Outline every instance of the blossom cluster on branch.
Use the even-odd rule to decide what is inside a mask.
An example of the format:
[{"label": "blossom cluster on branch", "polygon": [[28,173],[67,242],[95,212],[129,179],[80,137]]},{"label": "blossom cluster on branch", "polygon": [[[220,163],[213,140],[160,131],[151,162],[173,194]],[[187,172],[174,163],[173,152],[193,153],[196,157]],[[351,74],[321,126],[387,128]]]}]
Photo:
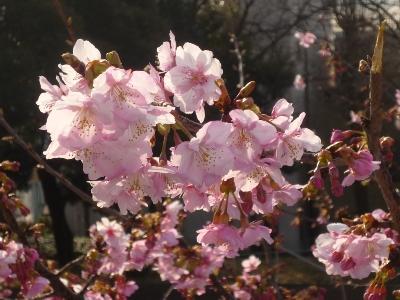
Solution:
[{"label": "blossom cluster on branch", "polygon": [[[170,39],[157,48],[157,63],[138,70],[125,68],[115,50],[104,55],[89,41],[77,40],[71,54],[65,52],[55,86],[42,75],[39,79],[42,90],[37,102],[40,111],[49,115],[42,129],[49,133],[51,141],[44,153],[48,159],[57,158],[80,160],[89,180],[93,201],[98,207],[117,209],[124,218],[103,218],[90,228],[90,250],[75,263],[80,264],[78,274],[68,270],[73,264],[57,269],[48,265],[30,243],[36,234],[20,228],[13,218],[15,212],[29,213],[14,194],[15,185],[5,172],[18,170],[18,163],[3,162],[0,166],[2,220],[9,226],[0,237],[0,280],[3,296],[13,295],[12,283],[18,280],[20,296],[58,300],[73,297],[92,300],[109,299],[127,300],[140,287],[126,274],[150,268],[188,299],[204,294],[209,289],[240,299],[277,299],[279,293],[291,297],[291,291],[276,288],[269,280],[274,270],[268,270],[257,257],[251,256],[242,262],[242,273],[237,276],[223,275],[224,262],[252,246],[280,243],[279,237],[273,230],[271,219],[277,219],[284,206],[292,206],[302,199],[313,199],[323,193],[339,197],[356,181],[365,182],[382,166],[390,165],[393,160],[393,139],[384,136],[378,141],[383,161],[375,160],[368,147],[368,134],[361,130],[334,130],[329,145],[323,147],[321,140],[312,130],[303,126],[306,113],[296,114],[291,102],[279,98],[268,115],[260,110],[251,96],[256,82],[248,82],[234,98],[230,96],[222,78],[222,64],[212,53],[188,42],[179,47],[171,32]],[[328,231],[317,238],[313,254],[326,268],[328,274],[361,279],[376,273],[366,292],[364,299],[384,299],[386,281],[394,276],[398,260],[398,234],[393,228],[391,214],[377,210],[369,214],[327,225]],[[197,244],[189,245],[182,235],[182,225],[186,216],[198,210],[212,213],[212,220],[197,231]],[[310,157],[312,168],[307,184],[302,185],[288,181],[282,169],[290,167]],[[299,299],[323,299],[326,293],[322,288],[310,287],[299,292]],[[310,32],[297,32],[295,36],[302,47],[309,48],[317,37]],[[318,223],[328,223],[330,214],[324,213]],[[299,88],[305,88],[304,81],[300,76],[296,81]],[[211,120],[216,111],[220,113],[220,118]]]}]

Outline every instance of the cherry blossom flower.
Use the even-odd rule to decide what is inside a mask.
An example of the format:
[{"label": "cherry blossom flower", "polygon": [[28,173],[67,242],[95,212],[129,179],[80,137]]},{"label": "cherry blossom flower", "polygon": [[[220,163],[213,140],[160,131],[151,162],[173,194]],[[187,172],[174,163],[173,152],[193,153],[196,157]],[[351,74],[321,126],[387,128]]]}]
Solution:
[{"label": "cherry blossom flower", "polygon": [[169,35],[170,37],[170,42],[164,42],[161,46],[157,48],[157,56],[159,64],[159,69],[166,72],[168,71],[176,65],[175,59],[176,51],[176,43],[174,34],[170,31]]},{"label": "cherry blossom flower", "polygon": [[182,197],[185,205],[184,208],[187,211],[192,212],[198,210],[210,211],[210,203],[208,199],[208,194],[207,192],[203,192],[198,189],[192,185],[188,185],[183,189],[184,191]]},{"label": "cherry blossom flower", "polygon": [[197,242],[198,242],[204,245],[211,245],[220,246],[220,249],[223,249],[228,257],[232,257],[236,256],[239,249],[243,247],[242,239],[239,233],[238,229],[229,225],[225,224],[214,224],[212,223],[197,231]]},{"label": "cherry blossom flower", "polygon": [[67,93],[66,92],[62,86],[53,85],[43,76],[39,76],[39,80],[41,88],[44,92],[40,94],[38,99],[36,103],[38,105],[39,109],[42,113],[47,113],[51,111],[56,102],[61,100],[62,96]]},{"label": "cherry blossom flower", "polygon": [[79,59],[79,60],[85,64],[95,60],[100,60],[101,58],[101,54],[100,52],[93,44],[86,40],[78,39],[75,44],[73,48],[73,55]]},{"label": "cherry blossom flower", "polygon": [[279,132],[278,135],[276,150],[276,160],[283,165],[292,166],[295,160],[300,160],[303,155],[305,150],[312,152],[318,152],[322,147],[321,139],[317,136],[314,132],[307,128],[301,128],[301,125],[305,117],[305,113],[303,111],[297,118],[293,120],[283,132]]},{"label": "cherry blossom flower", "polygon": [[196,137],[187,142],[183,142],[174,149],[171,161],[172,165],[178,168],[178,174],[198,188],[207,187],[221,179],[233,166],[233,154],[227,143],[228,138],[231,133],[233,128],[231,124],[218,121],[207,122],[197,133]]},{"label": "cherry blossom flower", "polygon": [[371,175],[375,170],[379,169],[380,161],[374,161],[371,153],[367,150],[362,150],[356,153],[353,153],[352,157],[349,158],[348,163],[349,168],[346,172],[349,174],[343,179],[342,186],[349,186],[353,184],[356,180],[361,181],[366,179],[371,176]]},{"label": "cherry blossom flower", "polygon": [[294,37],[298,39],[299,41],[299,45],[305,48],[309,48],[312,44],[314,44],[317,38],[312,32],[297,32],[299,31],[295,32]]},{"label": "cherry blossom flower", "polygon": [[130,257],[129,264],[131,268],[136,270],[141,271],[145,265],[146,264],[148,263],[150,250],[147,246],[146,244],[146,240],[140,240],[132,243],[131,249],[130,252]]},{"label": "cherry blossom flower", "polygon": [[131,123],[121,136],[116,140],[101,139],[89,147],[83,149],[76,153],[75,157],[83,162],[83,171],[89,175],[89,179],[93,180],[104,176],[110,180],[120,176],[127,176],[138,171],[147,164],[147,160],[152,154],[151,143],[150,141],[154,133],[153,127],[149,123],[141,122],[140,120],[136,123]]},{"label": "cherry blossom flower", "polygon": [[101,259],[101,265],[97,272],[99,274],[103,273],[106,274],[111,274],[113,273],[120,274],[126,270],[129,265],[127,248],[129,244],[129,237],[124,231],[121,225],[115,221],[110,221],[104,217],[102,219],[90,228],[90,236],[95,246],[97,240],[99,239],[105,242],[105,249],[103,250],[106,254]]},{"label": "cherry blossom flower", "polygon": [[247,259],[242,261],[242,265],[243,269],[244,272],[249,273],[256,270],[261,263],[260,259],[253,255],[252,255]]},{"label": "cherry blossom flower", "polygon": [[277,134],[276,128],[272,125],[264,121],[259,120],[258,116],[253,112],[249,110],[241,110],[237,109],[232,111],[228,114],[231,118],[234,129],[230,137],[230,143],[233,147],[233,151],[238,161],[245,159],[252,161],[261,154],[263,147],[271,143],[276,138]]},{"label": "cherry blossom flower", "polygon": [[375,233],[369,237],[356,235],[352,233],[347,233],[348,228],[345,224],[337,223],[327,225],[328,233],[319,235],[316,241],[316,246],[313,253],[316,258],[326,266],[326,272],[331,275],[350,276],[356,279],[361,279],[365,278],[372,272],[377,272],[381,264],[385,262],[389,254],[389,245],[393,244],[393,240],[385,236],[387,235],[380,233]]},{"label": "cherry blossom flower", "polygon": [[176,66],[171,69],[165,74],[164,81],[165,87],[174,94],[174,105],[180,108],[181,111],[187,114],[195,112],[199,121],[203,122],[205,117],[204,110],[204,102],[212,105],[219,97],[221,93],[215,82],[222,74],[222,70],[220,62],[213,56],[212,52],[207,50],[203,51],[196,45],[189,43],[185,43],[183,47],[178,47],[176,51]]},{"label": "cherry blossom flower", "polygon": [[99,207],[111,207],[114,203],[118,204],[121,214],[126,214],[128,210],[132,215],[137,213],[145,203],[143,199],[145,195],[141,189],[138,176],[128,178],[117,178],[110,181],[105,181],[91,182],[93,187],[92,190],[93,200],[96,201]]},{"label": "cherry blossom flower", "polygon": [[175,123],[175,119],[170,113],[174,108],[170,106],[161,107],[153,106],[152,104],[166,98],[159,82],[155,82],[151,75],[143,71],[135,71],[125,70],[113,67],[109,67],[106,71],[101,74],[94,80],[93,85],[92,96],[101,99],[102,103],[111,104],[115,124],[123,129],[129,126],[129,122],[136,122],[137,119],[146,120],[154,126],[158,123],[169,124]]},{"label": "cherry blossom flower", "polygon": [[57,101],[50,112],[46,124],[46,130],[50,133],[52,140],[56,140],[63,148],[70,150],[80,150],[89,146],[100,139],[104,124],[111,122],[111,116],[107,106],[101,105],[96,101],[85,95],[77,92],[72,92],[62,97],[62,101]]}]

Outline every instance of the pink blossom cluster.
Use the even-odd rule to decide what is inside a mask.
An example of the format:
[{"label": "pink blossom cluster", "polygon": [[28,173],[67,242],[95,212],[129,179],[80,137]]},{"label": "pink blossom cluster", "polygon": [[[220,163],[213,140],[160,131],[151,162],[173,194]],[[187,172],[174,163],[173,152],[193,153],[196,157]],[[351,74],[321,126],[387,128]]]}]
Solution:
[{"label": "pink blossom cluster", "polygon": [[[216,248],[195,246],[184,248],[180,248],[181,237],[176,228],[182,208],[179,202],[175,201],[165,206],[165,212],[161,216],[157,213],[150,213],[142,215],[143,223],[151,227],[138,228],[130,235],[126,233],[118,222],[104,218],[91,227],[91,237],[93,246],[97,248],[100,256],[85,272],[94,272],[114,275],[122,274],[126,271],[135,270],[141,271],[146,267],[151,266],[160,276],[162,280],[167,281],[176,289],[184,293],[193,293],[201,296],[205,291],[205,287],[211,284],[209,277],[215,271],[221,268],[225,257],[223,252]],[[93,297],[98,296],[97,292],[89,292]],[[129,286],[136,286],[134,282],[130,281]],[[134,292],[137,288],[128,290]]]},{"label": "pink blossom cluster", "polygon": [[[331,145],[319,153],[318,158],[318,162],[310,181],[316,189],[324,189],[324,180],[322,175],[323,169],[328,169],[330,183],[332,194],[337,197],[342,195],[345,187],[351,186],[356,181],[364,181],[371,177],[372,173],[379,169],[380,161],[374,161],[372,155],[368,149],[362,136],[360,136],[358,131],[347,130],[343,131],[335,129],[332,133],[331,138]],[[387,158],[392,153],[390,149],[391,145],[391,141],[387,139],[381,142],[382,148],[387,154]],[[345,165],[344,177],[342,180],[338,166]]]},{"label": "pink blossom cluster", "polygon": [[117,221],[111,221],[104,217],[102,219],[90,228],[90,237],[95,247],[99,245],[101,256],[100,265],[97,271],[98,274],[104,273],[109,274],[115,273],[118,274],[122,274],[127,268],[128,253],[127,249],[129,245],[129,237],[125,232],[122,226]]},{"label": "pink blossom cluster", "polygon": [[313,254],[316,258],[325,265],[327,273],[331,275],[349,276],[355,279],[362,279],[368,277],[370,273],[374,273],[380,270],[383,265],[388,262],[389,250],[389,246],[395,242],[384,233],[378,232],[371,234],[359,234],[352,232],[347,225],[340,223],[332,223],[327,226],[328,232],[317,237]]},{"label": "pink blossom cluster", "polygon": [[157,259],[154,268],[160,275],[162,280],[167,280],[172,284],[174,288],[187,295],[201,295],[205,293],[205,288],[211,284],[210,276],[221,268],[224,262],[224,253],[216,249],[209,247],[192,246],[184,250],[178,247],[174,248],[174,251],[166,252]]},{"label": "pink blossom cluster", "polygon": [[[217,84],[222,74],[221,64],[210,52],[190,43],[177,47],[174,36],[171,32],[169,42],[164,42],[158,49],[158,72],[152,65],[145,71],[126,70],[107,54],[107,59],[102,59],[100,52],[89,41],[78,40],[67,60],[68,64],[60,66],[61,71],[57,85],[52,85],[43,77],[39,77],[43,91],[37,102],[41,111],[49,114],[45,127],[51,138],[51,143],[45,153],[48,158],[58,157],[83,161],[83,169],[91,181],[93,198],[101,208],[117,204],[121,212],[136,214],[151,200],[155,204],[167,197],[172,198],[183,197],[185,211],[203,210],[215,212],[213,222],[199,231],[198,241],[204,245],[212,245],[225,249],[228,256],[235,256],[238,252],[264,239],[271,244],[270,229],[258,223],[248,223],[249,215],[269,213],[279,203],[294,205],[302,196],[300,185],[292,185],[286,180],[281,171],[282,166],[291,166],[302,158],[305,151],[318,152],[322,147],[320,138],[309,129],[301,127],[305,112],[295,118],[293,105],[283,98],[276,103],[270,115],[263,114],[256,109],[239,107],[229,109],[225,121],[211,121],[201,125],[199,130],[189,130],[185,125],[185,115],[195,112],[198,120],[203,123],[205,116],[204,104],[213,105],[223,93]],[[169,152],[165,144],[158,158],[153,152],[157,137],[156,127],[166,143],[169,132],[174,132],[175,144]],[[106,236],[105,243],[119,255],[124,243],[115,246],[112,238]],[[122,263],[104,264],[104,270],[115,272],[122,267]],[[230,225],[233,219],[240,220],[240,228]]]},{"label": "pink blossom cluster", "polygon": [[135,292],[138,288],[137,284],[133,281],[128,281],[122,276],[117,276],[114,281],[114,286],[108,289],[103,288],[97,288],[95,285],[90,287],[90,289],[85,293],[84,298],[86,300],[111,300],[115,299],[120,300],[128,300]]},{"label": "pink blossom cluster", "polygon": [[256,272],[259,267],[261,263],[260,259],[253,255],[246,259],[242,261],[242,265],[243,271],[241,275],[237,279],[235,283],[230,285],[230,289],[233,293],[234,298],[240,300],[249,300],[254,299],[255,295],[260,288],[261,282],[261,275]]},{"label": "pink blossom cluster", "polygon": [[[39,295],[47,289],[49,288],[49,281],[45,278],[41,276],[35,271],[34,266],[39,257],[35,249],[24,247],[23,245],[12,240],[7,240],[3,238],[0,238],[0,281],[6,285],[4,286],[10,286],[15,284],[20,285],[20,291],[24,298],[33,298]],[[5,288],[2,293],[11,294],[11,290]]]}]

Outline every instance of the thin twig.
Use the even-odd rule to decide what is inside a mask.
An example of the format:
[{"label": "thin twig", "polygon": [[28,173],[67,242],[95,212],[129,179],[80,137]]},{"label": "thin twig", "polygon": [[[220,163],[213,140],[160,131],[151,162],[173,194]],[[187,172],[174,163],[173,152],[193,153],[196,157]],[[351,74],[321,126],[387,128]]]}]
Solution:
[{"label": "thin twig", "polygon": [[175,288],[171,285],[164,294],[162,298],[162,300],[167,300],[173,291],[174,289]]},{"label": "thin twig", "polygon": [[97,277],[97,276],[95,273],[93,276],[92,274],[85,284],[82,289],[79,293],[78,295],[79,295],[83,296],[86,291],[89,287],[95,280]]},{"label": "thin twig", "polygon": [[84,260],[85,256],[83,255],[82,255],[64,265],[61,269],[60,268],[56,274],[56,275],[60,276],[61,275],[65,272],[70,268],[79,263],[83,260]]},{"label": "thin twig", "polygon": [[61,19],[68,33],[69,38],[71,43],[74,44],[76,41],[76,36],[72,25],[71,18],[66,16],[66,15],[62,6],[59,0],[53,0],[53,4],[57,13]]},{"label": "thin twig", "polygon": [[317,264],[307,259],[291,250],[286,248],[282,246],[279,246],[279,249],[288,254],[303,262],[316,269],[322,272],[325,272],[325,268],[324,268]]},{"label": "thin twig", "polygon": [[4,117],[3,111],[0,107],[0,126],[4,128],[14,139],[17,144],[39,164],[51,175],[55,177],[68,189],[75,194],[84,202],[90,205],[96,210],[105,215],[113,216],[124,221],[127,218],[121,215],[120,215],[118,211],[108,208],[99,208],[96,204],[92,199],[92,197],[77,187],[66,178],[60,173],[53,168],[32,148],[32,146],[26,143],[11,126]]}]

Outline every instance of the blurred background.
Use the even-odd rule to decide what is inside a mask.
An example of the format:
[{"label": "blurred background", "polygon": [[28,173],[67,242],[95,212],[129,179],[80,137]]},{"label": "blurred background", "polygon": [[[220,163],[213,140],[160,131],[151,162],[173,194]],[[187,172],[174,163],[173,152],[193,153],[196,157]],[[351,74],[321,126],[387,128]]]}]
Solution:
[{"label": "blurred background", "polygon": [[[156,48],[169,38],[168,33],[172,29],[179,44],[189,41],[212,51],[222,64],[226,83],[232,95],[237,93],[240,82],[254,80],[258,83],[254,96],[256,103],[268,113],[277,99],[285,98],[294,103],[297,113],[305,110],[307,126],[316,131],[327,145],[332,128],[342,129],[358,125],[351,123],[350,111],[357,112],[364,109],[368,93],[368,78],[358,72],[358,62],[372,52],[377,26],[384,18],[388,21],[385,51],[385,102],[388,108],[396,104],[395,90],[400,87],[400,1],[380,0],[145,0],[0,0],[0,106],[7,120],[31,147],[40,154],[47,147],[48,137],[39,129],[45,122],[46,116],[40,113],[35,103],[40,93],[38,76],[43,75],[54,83],[62,53],[72,50],[71,37],[88,39],[103,53],[113,50],[118,51],[125,67],[141,69],[156,60]],[[34,212],[28,222],[40,220],[49,224],[48,241],[48,254],[62,264],[84,251],[88,227],[99,218],[98,214],[84,204],[55,178],[36,166],[35,162],[17,145],[8,139],[5,131],[0,127],[0,160],[19,160],[23,169],[16,179],[20,188],[20,196]],[[384,205],[372,184],[366,188],[356,183],[340,199],[332,199],[327,195],[320,201],[307,201],[294,208],[286,208],[275,228],[283,238],[280,252],[270,253],[272,258],[290,264],[295,260],[294,272],[278,277],[278,281],[289,286],[315,284],[333,285],[332,281],[308,264],[303,264],[293,257],[300,256],[311,262],[310,249],[317,234],[324,229],[324,223],[347,215],[358,214]],[[48,163],[85,192],[91,192],[79,163],[65,160],[53,160]],[[187,240],[194,242],[194,233],[209,217],[205,214],[198,213],[190,217],[184,227]],[[301,47],[293,34],[297,31],[311,31],[317,36],[317,42],[308,49]],[[308,166],[299,164],[289,170],[288,177],[291,181],[305,183]],[[150,274],[143,274],[142,281],[150,287],[160,280]],[[385,129],[395,138],[399,135],[394,123],[387,124]],[[294,85],[295,76],[299,74],[304,81],[302,86]],[[328,220],[327,209],[334,206],[334,213]],[[141,299],[142,288],[135,296]],[[395,151],[397,157],[400,148],[396,144]],[[244,79],[239,73],[242,65]],[[393,168],[398,168],[396,158]],[[396,185],[400,179],[395,177]]]}]

